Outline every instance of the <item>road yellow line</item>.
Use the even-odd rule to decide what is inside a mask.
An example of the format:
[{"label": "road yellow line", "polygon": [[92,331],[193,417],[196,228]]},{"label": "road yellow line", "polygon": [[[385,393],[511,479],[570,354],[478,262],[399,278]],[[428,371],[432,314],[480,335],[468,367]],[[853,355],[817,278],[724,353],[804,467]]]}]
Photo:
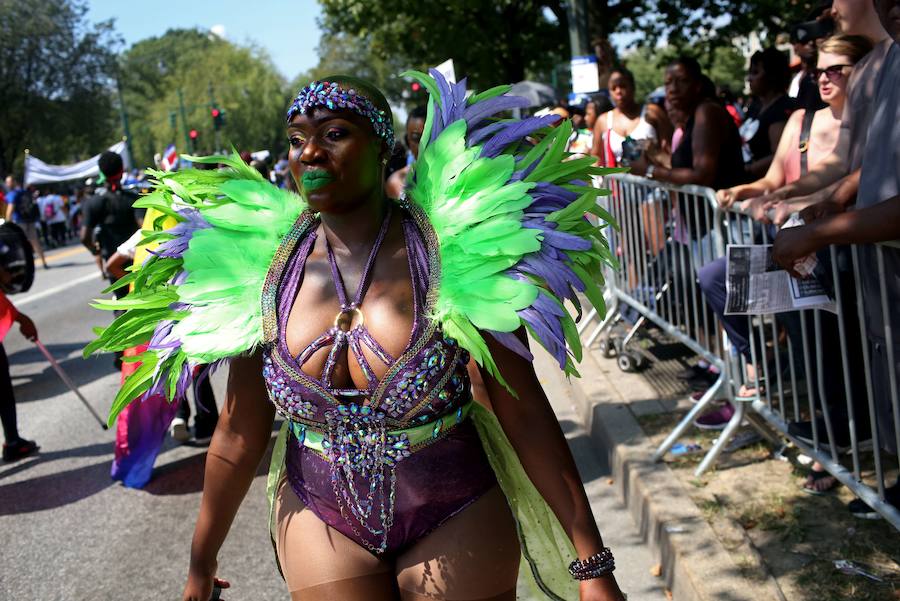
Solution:
[{"label": "road yellow line", "polygon": [[82,246],[79,246],[51,254],[45,254],[46,259],[48,263],[51,262],[68,257],[82,253],[87,252],[86,248]]}]

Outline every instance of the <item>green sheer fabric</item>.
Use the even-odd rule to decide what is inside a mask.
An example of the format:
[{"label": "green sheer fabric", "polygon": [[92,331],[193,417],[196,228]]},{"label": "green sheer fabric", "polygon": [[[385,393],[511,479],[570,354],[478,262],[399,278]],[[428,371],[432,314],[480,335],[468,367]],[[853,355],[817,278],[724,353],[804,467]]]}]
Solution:
[{"label": "green sheer fabric", "polygon": [[[579,598],[578,585],[568,573],[567,566],[577,554],[555,515],[530,480],[495,416],[478,403],[473,403],[469,416],[475,424],[487,456],[506,497],[516,523],[524,560],[521,565],[520,578],[527,582],[536,593],[554,601],[568,601]],[[285,421],[280,430],[274,446],[267,482],[267,493],[269,504],[269,527],[274,547],[276,528],[274,508],[277,489],[283,475],[286,448],[289,429]]]}]

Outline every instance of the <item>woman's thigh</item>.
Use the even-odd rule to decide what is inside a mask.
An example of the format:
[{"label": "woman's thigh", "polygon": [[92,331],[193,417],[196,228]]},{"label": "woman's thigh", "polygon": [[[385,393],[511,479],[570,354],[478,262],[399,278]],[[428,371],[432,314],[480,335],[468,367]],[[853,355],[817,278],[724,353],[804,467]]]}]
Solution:
[{"label": "woman's thigh", "polygon": [[393,565],[376,557],[344,535],[326,524],[302,504],[285,479],[278,488],[275,507],[277,523],[276,551],[292,601],[396,601],[398,597]]},{"label": "woman's thigh", "polygon": [[499,487],[495,487],[468,507],[418,542],[398,558],[396,567],[401,599],[407,601],[443,600],[448,601],[514,601],[516,584],[521,553],[515,525],[504,495]]}]

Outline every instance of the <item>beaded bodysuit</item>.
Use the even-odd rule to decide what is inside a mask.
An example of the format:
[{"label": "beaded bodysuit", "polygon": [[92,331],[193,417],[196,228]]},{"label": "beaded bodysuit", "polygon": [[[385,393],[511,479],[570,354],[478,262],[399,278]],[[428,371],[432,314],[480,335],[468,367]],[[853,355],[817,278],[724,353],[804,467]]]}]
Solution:
[{"label": "beaded bodysuit", "polygon": [[[319,518],[374,553],[395,553],[409,547],[497,484],[473,424],[465,418],[472,400],[466,366],[470,356],[452,339],[445,337],[436,322],[427,318],[436,288],[430,265],[436,258],[436,245],[428,245],[428,224],[404,210],[402,219],[415,303],[413,329],[407,347],[398,359],[387,353],[365,328],[362,305],[374,262],[390,221],[389,213],[374,245],[355,296],[348,299],[330,244],[326,246],[341,308],[333,326],[294,358],[288,349],[285,334],[288,317],[302,283],[305,263],[316,241],[316,218],[301,219],[278,253],[285,259],[271,270],[266,285],[271,288],[265,317],[278,329],[273,341],[264,350],[264,374],[269,394],[280,414],[290,421],[291,429],[286,456],[286,476],[296,495]],[[339,389],[330,383],[336,361],[344,350],[358,362],[369,383],[365,389]],[[302,372],[301,367],[315,352],[331,346],[322,375],[318,379]],[[363,345],[390,369],[379,382],[362,352]]]}]

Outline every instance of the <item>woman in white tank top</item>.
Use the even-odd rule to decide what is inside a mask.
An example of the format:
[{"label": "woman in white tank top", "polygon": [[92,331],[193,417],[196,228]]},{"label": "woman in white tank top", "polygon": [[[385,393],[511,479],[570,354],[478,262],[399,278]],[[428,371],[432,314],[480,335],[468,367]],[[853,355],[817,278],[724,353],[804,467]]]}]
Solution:
[{"label": "woman in white tank top", "polygon": [[609,79],[608,88],[615,108],[596,120],[592,153],[604,166],[617,166],[621,164],[624,140],[629,137],[636,141],[648,140],[654,142],[660,140],[668,140],[671,136],[671,127],[665,114],[660,107],[653,105],[643,107],[635,102],[635,85],[633,75],[624,66],[614,70]]}]

